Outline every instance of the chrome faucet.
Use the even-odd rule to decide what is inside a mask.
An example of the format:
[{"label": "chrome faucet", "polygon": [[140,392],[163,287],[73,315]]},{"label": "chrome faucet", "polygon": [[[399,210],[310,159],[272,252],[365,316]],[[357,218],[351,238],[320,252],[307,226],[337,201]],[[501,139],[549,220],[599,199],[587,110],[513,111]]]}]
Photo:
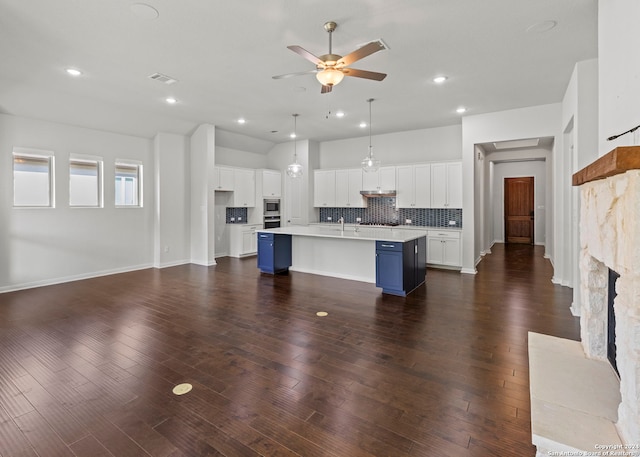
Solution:
[{"label": "chrome faucet", "polygon": [[338,221],[341,225],[341,232],[344,232],[344,218],[345,217],[341,216]]}]

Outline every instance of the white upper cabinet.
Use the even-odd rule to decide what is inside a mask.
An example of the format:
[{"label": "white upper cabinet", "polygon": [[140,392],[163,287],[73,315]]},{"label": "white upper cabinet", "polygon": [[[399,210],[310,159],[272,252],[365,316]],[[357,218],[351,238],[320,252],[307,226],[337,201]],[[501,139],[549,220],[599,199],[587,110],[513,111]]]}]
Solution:
[{"label": "white upper cabinet", "polygon": [[233,207],[255,207],[255,171],[250,169],[233,169],[235,185],[233,199]]},{"label": "white upper cabinet", "polygon": [[376,190],[395,190],[396,186],[396,166],[391,166],[389,167],[381,167],[377,172],[363,172],[362,174],[363,178],[362,189],[367,191]]},{"label": "white upper cabinet", "polygon": [[282,180],[282,176],[280,171],[274,170],[259,170],[262,175],[262,196],[265,198],[277,198],[281,197]]},{"label": "white upper cabinet", "polygon": [[431,164],[431,208],[462,208],[462,166],[461,162],[448,162],[444,163],[435,163]]},{"label": "white upper cabinet", "polygon": [[314,170],[314,207],[336,207],[336,174],[335,170]]},{"label": "white upper cabinet", "polygon": [[421,164],[419,165],[409,165],[396,167],[396,208],[429,208],[431,205],[431,164]]},{"label": "white upper cabinet", "polygon": [[221,191],[234,191],[234,168],[220,167],[216,166],[214,169],[214,177],[213,184],[214,190]]},{"label": "white upper cabinet", "polygon": [[360,193],[362,187],[363,171],[359,167],[358,169],[343,169],[335,171],[336,193],[335,199],[337,207],[353,207],[366,208],[366,202],[364,198]]}]

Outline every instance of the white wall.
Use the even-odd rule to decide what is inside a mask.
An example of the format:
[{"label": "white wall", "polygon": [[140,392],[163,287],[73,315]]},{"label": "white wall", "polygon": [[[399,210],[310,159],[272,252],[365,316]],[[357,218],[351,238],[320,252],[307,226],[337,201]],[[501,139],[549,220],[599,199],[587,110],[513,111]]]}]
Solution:
[{"label": "white wall", "polygon": [[213,125],[201,124],[191,136],[190,141],[190,250],[191,262],[200,265],[215,265],[215,192],[212,185],[215,160],[215,129]]},{"label": "white wall", "polygon": [[632,128],[640,124],[640,111],[637,104],[640,99],[640,60],[638,56],[638,20],[640,16],[640,2],[636,0],[600,0],[599,4],[598,19],[599,74],[598,78],[599,96],[599,156],[604,155],[617,146],[640,144],[640,129],[633,134],[629,134],[607,143],[606,138]]},{"label": "white wall", "polygon": [[555,239],[563,254],[554,265],[554,282],[573,287],[573,295],[572,312],[576,315],[580,315],[580,288],[574,286],[580,283],[579,261],[579,236],[580,204],[578,196],[578,189],[571,186],[571,178],[574,173],[594,161],[598,156],[598,61],[594,59],[576,63],[562,102],[562,119],[563,139],[555,165],[558,185],[567,190],[562,193],[562,197],[556,199],[556,211],[566,214],[570,214],[571,222],[563,226],[555,226]]},{"label": "white wall", "polygon": [[[23,288],[148,267],[153,264],[154,166],[152,141],[148,139],[0,114],[0,217],[0,291]],[[25,147],[55,151],[55,208],[12,208],[12,151],[13,147]],[[69,174],[69,154],[85,154],[104,157],[104,208],[70,208],[68,204]],[[115,208],[114,164],[115,158],[137,160],[143,162],[143,208]]]},{"label": "white wall", "polygon": [[267,168],[267,154],[247,151],[219,146],[216,146],[215,157],[216,165],[223,165],[254,169]]},{"label": "white wall", "polygon": [[188,146],[188,139],[182,135],[166,133],[158,133],[154,139],[155,188],[154,227],[154,267],[163,267],[190,262],[190,207],[189,176],[190,172]]},{"label": "white wall", "polygon": [[[374,156],[381,161],[383,165],[391,165],[446,160],[459,160],[461,156],[461,125],[392,133],[380,135],[373,135],[371,141],[373,148]],[[368,153],[369,135],[363,137],[323,142],[319,143],[319,150],[320,168],[359,168],[362,160]]]},{"label": "white wall", "polygon": [[[640,18],[640,2],[636,0],[600,0],[599,5],[599,35],[598,39],[599,51],[599,73],[598,77],[599,97],[599,156],[604,155],[617,146],[640,144],[640,130],[633,134],[628,134],[612,142],[607,142],[605,138],[636,126],[640,124],[640,111],[637,104],[640,99],[640,60],[638,56],[638,18]],[[636,429],[632,431],[618,429],[624,443],[637,444],[638,429],[636,423]],[[640,400],[639,393],[635,390],[626,401],[637,404]],[[635,376],[640,376],[640,366],[636,366]]]},{"label": "white wall", "polygon": [[[538,245],[544,245],[546,229],[545,224],[546,186],[546,165],[544,160],[528,161],[494,163],[494,191],[491,208],[493,215],[493,241],[498,242],[505,242],[504,227],[504,179],[507,178],[534,176],[534,205],[535,211],[534,234],[534,243]],[[490,154],[485,160],[494,160],[493,154]]]}]

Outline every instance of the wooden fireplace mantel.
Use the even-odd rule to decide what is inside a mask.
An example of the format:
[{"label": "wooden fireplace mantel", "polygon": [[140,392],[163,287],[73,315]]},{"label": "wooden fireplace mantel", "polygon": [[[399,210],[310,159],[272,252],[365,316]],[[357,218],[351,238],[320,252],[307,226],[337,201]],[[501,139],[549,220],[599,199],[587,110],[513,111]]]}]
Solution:
[{"label": "wooden fireplace mantel", "polygon": [[640,169],[640,146],[622,146],[614,149],[574,174],[572,178],[572,186],[578,186],[593,181],[620,174],[633,169]]}]

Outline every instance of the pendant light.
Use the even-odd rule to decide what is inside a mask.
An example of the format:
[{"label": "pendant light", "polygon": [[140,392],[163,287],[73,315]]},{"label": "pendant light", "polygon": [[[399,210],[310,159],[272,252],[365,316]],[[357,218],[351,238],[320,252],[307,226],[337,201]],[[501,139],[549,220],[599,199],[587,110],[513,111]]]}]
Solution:
[{"label": "pendant light", "polygon": [[369,140],[368,155],[363,159],[361,163],[363,171],[368,172],[376,172],[379,168],[381,163],[380,160],[375,159],[373,153],[373,148],[371,142],[371,105],[374,99],[368,99],[369,107]]},{"label": "pendant light", "polygon": [[296,146],[297,140],[297,118],[300,114],[291,114],[294,118],[294,132],[292,136],[294,143],[294,151],[293,162],[287,166],[286,172],[289,177],[293,178],[297,178],[302,176],[302,172],[303,170],[302,165],[298,163],[297,158],[297,150]]}]

